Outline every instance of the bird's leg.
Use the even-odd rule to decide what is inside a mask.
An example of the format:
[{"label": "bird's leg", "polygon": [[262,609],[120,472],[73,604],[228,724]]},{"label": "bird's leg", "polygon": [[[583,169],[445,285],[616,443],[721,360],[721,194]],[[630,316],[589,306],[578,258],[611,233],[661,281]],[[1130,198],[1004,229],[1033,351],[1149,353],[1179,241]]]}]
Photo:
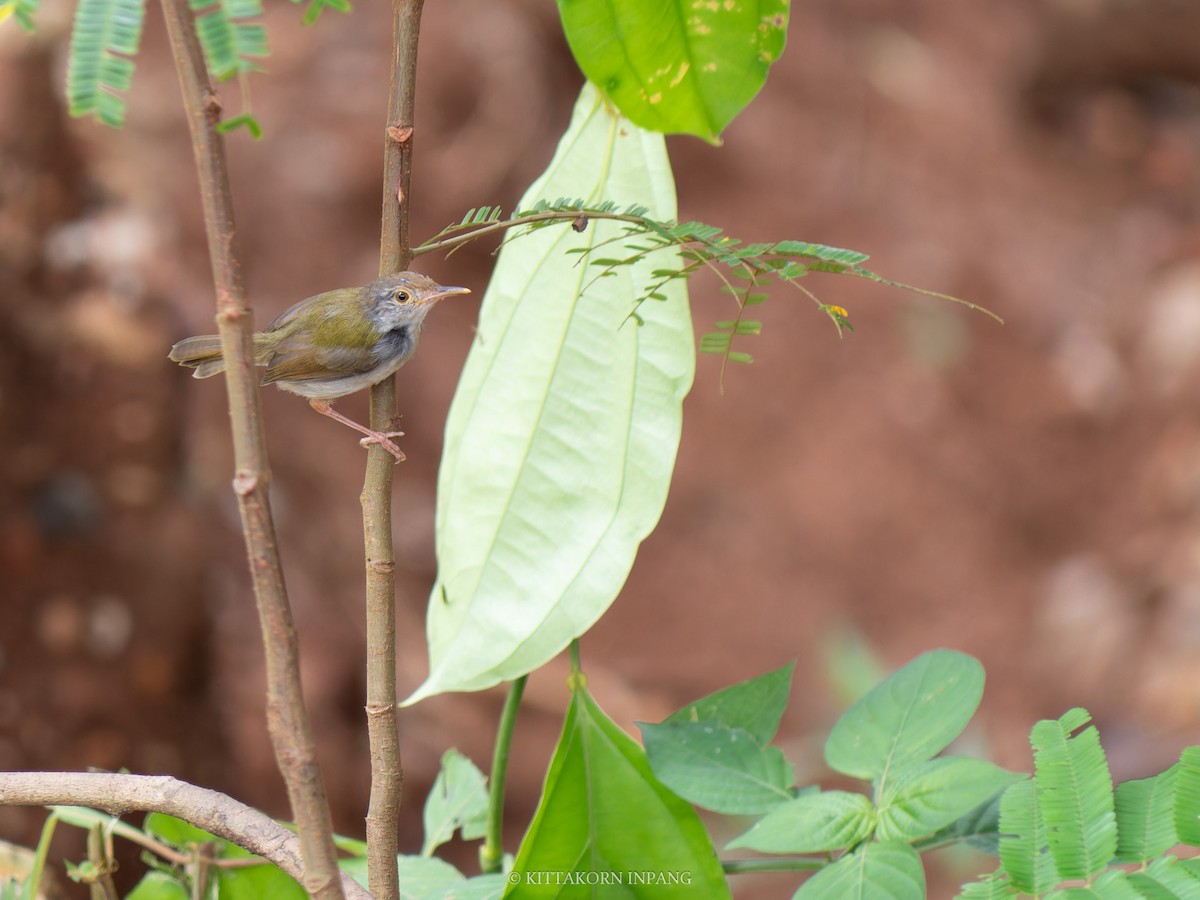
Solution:
[{"label": "bird's leg", "polygon": [[405,454],[389,439],[404,435],[401,431],[383,432],[375,431],[335,411],[328,401],[313,398],[309,401],[312,409],[321,414],[329,417],[365,435],[360,444],[365,447],[374,443],[378,444],[399,462],[405,459]]}]

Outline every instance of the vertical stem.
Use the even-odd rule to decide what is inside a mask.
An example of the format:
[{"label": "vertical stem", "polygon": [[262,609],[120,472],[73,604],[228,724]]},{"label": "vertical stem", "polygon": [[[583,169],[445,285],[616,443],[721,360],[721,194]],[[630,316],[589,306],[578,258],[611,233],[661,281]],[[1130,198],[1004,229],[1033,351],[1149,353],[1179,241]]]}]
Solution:
[{"label": "vertical stem", "polygon": [[[398,818],[403,783],[396,710],[395,562],[392,535],[391,508],[394,459],[378,445],[370,447],[362,496],[366,571],[367,691],[366,706],[371,758],[371,787],[366,827],[369,890],[377,899],[386,900],[400,896],[396,860],[398,849]],[[405,269],[411,260],[407,203],[411,181],[412,137],[417,47],[423,0],[393,0],[393,48],[386,129],[379,269],[381,276]],[[392,430],[396,416],[395,378],[388,378],[370,390],[370,425],[377,431]]]},{"label": "vertical stem", "polygon": [[220,102],[211,84],[187,0],[161,0],[193,142],[216,295],[217,319],[225,359],[235,463],[234,490],[238,501],[264,643],[267,684],[267,725],[301,840],[305,889],[318,898],[343,898],[332,837],[332,822],[320,775],[313,735],[302,697],[297,638],[285,587],[268,495],[270,475],[266,454],[257,377],[252,350],[252,320],[239,265],[233,208],[223,140],[215,128],[220,116]]},{"label": "vertical stem", "polygon": [[522,676],[511,682],[499,723],[490,780],[487,831],[484,843],[480,850],[480,863],[483,873],[501,872],[503,859],[502,829],[507,768],[516,719],[528,676]]}]

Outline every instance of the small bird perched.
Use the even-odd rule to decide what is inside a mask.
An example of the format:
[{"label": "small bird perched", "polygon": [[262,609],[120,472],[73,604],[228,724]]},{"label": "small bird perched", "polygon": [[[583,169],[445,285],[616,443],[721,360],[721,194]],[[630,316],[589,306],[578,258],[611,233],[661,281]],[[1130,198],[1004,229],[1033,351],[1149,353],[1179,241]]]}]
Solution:
[{"label": "small bird perched", "polygon": [[[362,446],[378,443],[399,461],[405,456],[390,439],[403,433],[374,431],[333,410],[329,401],[377,384],[397,371],[415,352],[424,318],[437,302],[448,296],[471,293],[467,288],[441,286],[420,273],[406,271],[387,276],[364,287],[336,289],[307,298],[289,308],[253,336],[255,364],[267,368],[261,384],[274,383],[283,390],[308,398],[313,409],[365,434]],[[195,368],[194,378],[208,378],[225,370],[219,335],[201,335],[184,339],[173,346],[168,358],[184,366]]]}]

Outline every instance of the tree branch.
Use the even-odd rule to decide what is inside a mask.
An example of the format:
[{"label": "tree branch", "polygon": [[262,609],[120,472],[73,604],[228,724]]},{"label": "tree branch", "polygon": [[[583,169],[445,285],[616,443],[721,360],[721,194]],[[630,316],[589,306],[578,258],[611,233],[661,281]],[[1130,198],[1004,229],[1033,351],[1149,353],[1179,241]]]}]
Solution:
[{"label": "tree branch", "polygon": [[[234,843],[274,864],[302,884],[305,871],[298,837],[264,814],[221,793],[180,781],[172,777],[101,773],[38,772],[34,773],[0,773],[0,805],[50,806],[55,805],[82,805],[119,816],[135,811],[152,811],[175,816]],[[349,900],[370,900],[367,891],[344,874],[340,879],[342,888]]]},{"label": "tree branch", "polygon": [[315,744],[302,696],[297,639],[284,582],[268,495],[270,472],[267,462],[256,367],[253,362],[252,317],[241,276],[232,203],[223,140],[216,130],[221,104],[211,85],[187,0],[161,0],[193,142],[216,295],[217,319],[225,361],[236,471],[233,484],[240,511],[263,637],[267,682],[267,724],[300,837],[304,868],[302,882],[311,895],[323,898],[342,898],[330,815],[318,766]]},{"label": "tree branch", "polygon": [[[395,566],[391,513],[394,459],[377,444],[369,452],[362,497],[366,582],[367,695],[366,704],[371,766],[371,786],[366,828],[369,889],[376,898],[398,898],[398,821],[403,781],[397,722],[396,663]],[[393,0],[393,48],[386,127],[379,271],[381,276],[406,269],[410,263],[408,201],[410,191],[417,49],[423,0]],[[391,376],[370,390],[370,428],[379,431],[393,430],[396,417],[395,379]]]}]

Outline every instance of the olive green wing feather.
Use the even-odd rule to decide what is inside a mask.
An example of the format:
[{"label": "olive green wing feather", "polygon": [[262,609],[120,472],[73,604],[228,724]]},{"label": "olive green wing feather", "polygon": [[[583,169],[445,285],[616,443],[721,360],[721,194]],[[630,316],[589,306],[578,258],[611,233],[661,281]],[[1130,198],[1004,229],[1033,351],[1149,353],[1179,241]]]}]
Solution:
[{"label": "olive green wing feather", "polygon": [[366,316],[359,314],[357,295],[360,289],[342,289],[308,298],[285,311],[268,325],[265,333],[277,336],[273,355],[268,360],[263,384],[279,381],[298,381],[361,374],[369,371],[377,365],[379,359],[374,351],[379,336]]}]

